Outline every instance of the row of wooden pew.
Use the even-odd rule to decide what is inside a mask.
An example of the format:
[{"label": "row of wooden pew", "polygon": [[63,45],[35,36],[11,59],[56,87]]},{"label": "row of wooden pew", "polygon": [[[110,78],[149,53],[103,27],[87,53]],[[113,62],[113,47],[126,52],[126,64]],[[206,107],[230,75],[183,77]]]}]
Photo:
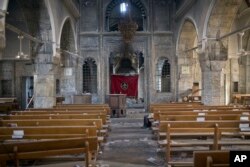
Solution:
[{"label": "row of wooden pew", "polygon": [[[181,103],[179,104],[155,104],[150,106],[150,110],[153,115],[152,119],[154,127],[152,127],[153,133],[157,136],[159,147],[166,147],[166,160],[168,165],[176,166],[180,165],[193,166],[198,166],[195,158],[193,154],[197,151],[209,151],[233,150],[249,148],[250,144],[249,135],[250,137],[250,130],[249,126],[250,122],[249,116],[250,111],[249,108],[241,106],[204,106],[200,104],[195,104]],[[179,161],[177,155],[184,152],[188,153],[185,155],[193,155],[192,160],[184,158]]]},{"label": "row of wooden pew", "polygon": [[[25,159],[26,160],[39,159],[50,156],[61,155],[69,155],[73,156],[77,154],[84,154],[85,166],[89,166],[95,162],[96,156],[100,150],[102,144],[107,136],[109,125],[109,114],[110,110],[109,106],[105,104],[101,105],[96,105],[64,105],[56,106],[53,108],[30,109],[27,111],[14,111],[9,115],[4,115],[0,116],[0,140],[1,144],[0,151],[0,162],[1,167],[5,167],[9,163],[13,162],[15,166],[19,166],[19,160]],[[78,158],[83,159],[82,155]]]}]

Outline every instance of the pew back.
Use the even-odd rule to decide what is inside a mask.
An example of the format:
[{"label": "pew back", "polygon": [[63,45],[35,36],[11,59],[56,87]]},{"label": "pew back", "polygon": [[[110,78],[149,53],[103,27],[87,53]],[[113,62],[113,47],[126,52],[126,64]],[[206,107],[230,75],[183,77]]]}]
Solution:
[{"label": "pew back", "polygon": [[214,151],[195,151],[194,154],[194,167],[212,167],[216,166],[225,167],[229,167],[229,151],[221,151],[218,150]]}]

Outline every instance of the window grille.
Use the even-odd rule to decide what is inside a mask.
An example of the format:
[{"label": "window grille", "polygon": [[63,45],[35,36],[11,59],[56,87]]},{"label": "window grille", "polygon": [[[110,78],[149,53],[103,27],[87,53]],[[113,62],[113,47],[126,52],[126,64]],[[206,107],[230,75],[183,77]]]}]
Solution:
[{"label": "window grille", "polygon": [[156,75],[156,90],[159,92],[171,92],[171,66],[169,62],[168,63],[168,59],[163,59],[165,60],[159,60],[157,64]]},{"label": "window grille", "polygon": [[85,61],[83,65],[83,93],[97,93],[97,66],[94,60],[92,59],[89,59],[85,60]]},{"label": "window grille", "polygon": [[58,79],[56,79],[56,95],[59,95],[60,93],[60,80]]}]

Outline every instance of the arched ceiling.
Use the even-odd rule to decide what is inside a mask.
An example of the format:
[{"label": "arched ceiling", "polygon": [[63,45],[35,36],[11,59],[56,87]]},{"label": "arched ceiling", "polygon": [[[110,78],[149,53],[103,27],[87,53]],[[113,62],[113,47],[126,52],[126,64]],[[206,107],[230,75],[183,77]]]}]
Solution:
[{"label": "arched ceiling", "polygon": [[[215,3],[210,15],[207,27],[207,31],[206,33],[208,38],[215,38],[217,35],[218,34],[221,36],[226,34],[230,32],[235,18],[238,10],[243,0],[217,0]],[[224,42],[224,45],[227,45],[227,42]]]}]

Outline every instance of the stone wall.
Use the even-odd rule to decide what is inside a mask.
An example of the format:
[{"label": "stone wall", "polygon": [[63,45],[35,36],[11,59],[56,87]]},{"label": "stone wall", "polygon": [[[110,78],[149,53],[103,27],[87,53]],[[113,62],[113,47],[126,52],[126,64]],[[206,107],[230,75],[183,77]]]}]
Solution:
[{"label": "stone wall", "polygon": [[[146,24],[143,32],[137,32],[132,44],[134,51],[142,52],[144,59],[144,66],[143,75],[140,77],[139,96],[144,98],[147,107],[150,102],[169,101],[175,100],[175,65],[173,45],[173,40],[171,30],[172,5],[174,5],[168,1],[164,0],[159,1],[147,0],[141,0],[147,11],[146,20]],[[104,102],[105,98],[105,95],[110,93],[109,68],[109,58],[112,53],[120,53],[120,48],[123,44],[120,32],[106,32],[105,25],[105,15],[106,8],[111,1],[112,0],[100,0],[90,1],[86,0],[81,2],[81,16],[80,20],[81,24],[80,32],[79,36],[80,40],[81,57],[85,58],[90,57],[94,58],[97,62],[98,74],[98,91],[97,96],[99,102]],[[171,84],[171,93],[157,93],[156,90],[155,80],[157,59],[161,57],[166,57],[170,60],[172,68],[171,69],[171,78],[173,82]],[[95,22],[93,18],[97,18],[98,22]],[[165,17],[159,17],[163,15]],[[78,90],[82,90],[79,87]]]},{"label": "stone wall", "polygon": [[[249,24],[249,9],[243,2],[240,6],[242,0],[230,1],[223,0],[219,1],[211,0],[204,1],[200,0],[186,0],[176,4],[175,1],[161,0],[136,0],[132,2],[137,2],[144,6],[145,13],[144,20],[144,30],[136,32],[132,45],[135,52],[141,52],[144,58],[144,67],[140,74],[139,85],[139,97],[144,99],[146,108],[151,103],[175,101],[180,100],[182,95],[188,92],[192,88],[193,82],[201,82],[200,86],[202,93],[203,102],[210,105],[219,104],[228,104],[233,91],[233,82],[239,82],[239,93],[250,93],[250,87],[249,83],[250,77],[250,60],[249,55],[239,57],[239,39],[235,35],[215,43],[216,32],[220,37],[220,32],[227,33],[234,29],[238,29]],[[117,31],[107,32],[105,16],[106,10],[110,2],[114,2],[116,0],[82,0],[80,4],[80,18],[77,17],[75,12],[71,10],[68,2],[60,0],[44,0],[44,11],[49,13],[36,16],[44,19],[48,16],[46,23],[50,24],[51,28],[46,36],[46,27],[39,25],[35,32],[31,31],[34,36],[41,37],[43,41],[48,39],[51,43],[42,46],[36,45],[32,49],[37,51],[31,53],[29,42],[24,38],[23,52],[32,54],[32,59],[29,61],[11,61],[6,59],[14,58],[19,48],[18,42],[16,34],[5,30],[5,17],[0,18],[0,56],[1,60],[0,67],[0,80],[1,78],[0,87],[2,90],[5,80],[10,83],[11,87],[10,91],[12,96],[22,97],[21,83],[22,77],[29,76],[34,76],[35,95],[39,100],[34,102],[36,107],[49,107],[55,104],[55,89],[56,80],[60,79],[61,90],[59,95],[66,95],[66,103],[72,103],[71,97],[75,94],[82,94],[82,66],[86,58],[93,58],[97,66],[97,93],[93,95],[92,103],[105,103],[105,95],[110,93],[110,80],[109,61],[110,55],[120,53],[123,42],[121,34]],[[156,64],[160,58],[167,58],[171,65],[171,91],[166,93],[156,91]],[[71,43],[75,43],[71,49],[72,54],[65,58],[71,63],[66,66],[63,65],[61,60],[65,59],[60,51],[62,30],[66,20],[69,20],[72,30]],[[191,41],[185,36],[180,38],[183,26],[187,20],[193,23],[193,28],[198,39],[192,39],[193,45],[187,47],[193,47],[197,46],[193,55],[180,53],[187,49],[183,43]],[[32,25],[29,21],[22,18],[26,24],[14,25],[28,33]],[[244,49],[249,51],[250,45],[246,46],[247,41],[249,41],[249,33],[244,35]],[[0,9],[6,10],[8,1],[4,0],[0,2]],[[237,16],[238,20],[234,20],[237,9],[240,9]],[[185,69],[189,69],[190,73],[182,73]],[[218,11],[224,12],[222,16],[218,15]],[[217,26],[223,20],[223,26]],[[17,15],[21,12],[16,11],[13,15]],[[32,12],[27,10],[26,14]],[[46,51],[42,50],[47,47]],[[214,23],[215,27],[211,27]],[[0,90],[0,94],[4,91]]]},{"label": "stone wall", "polygon": [[[36,42],[31,44],[27,36],[24,37],[23,44],[23,52],[29,55],[29,60],[14,61],[8,59],[14,59],[19,49],[19,42],[17,38],[17,34],[8,30],[6,32],[6,42],[7,46],[1,45],[0,49],[1,55],[1,59],[0,78],[4,83],[6,79],[11,80],[9,86],[11,90],[11,96],[16,96],[19,102],[23,101],[23,94],[25,94],[23,87],[23,77],[34,77],[34,107],[51,107],[55,104],[56,92],[55,94],[56,79],[60,79],[62,69],[58,68],[60,65],[60,53],[55,50],[60,47],[61,31],[66,19],[70,19],[72,31],[73,31],[73,38],[74,47],[73,52],[77,51],[78,46],[77,43],[76,27],[77,29],[77,18],[70,9],[69,4],[64,2],[65,1],[57,0],[51,1],[47,0],[36,2],[34,8],[30,8],[30,4],[24,4],[27,2],[20,3],[20,5],[25,5],[24,9],[20,11],[20,7],[14,8],[17,11],[8,10],[10,12],[8,16],[12,19],[8,20],[4,17],[0,19],[5,21],[30,35],[46,42],[46,44],[40,44]],[[8,1],[0,1],[0,9],[7,10]],[[0,91],[2,94],[2,88],[4,89],[2,85],[0,85]],[[72,96],[77,91],[70,92]],[[75,78],[77,74],[73,73],[73,77]],[[74,84],[73,88],[75,91],[76,87]],[[39,10],[34,11],[37,7]],[[1,29],[1,22],[0,27]]]}]

